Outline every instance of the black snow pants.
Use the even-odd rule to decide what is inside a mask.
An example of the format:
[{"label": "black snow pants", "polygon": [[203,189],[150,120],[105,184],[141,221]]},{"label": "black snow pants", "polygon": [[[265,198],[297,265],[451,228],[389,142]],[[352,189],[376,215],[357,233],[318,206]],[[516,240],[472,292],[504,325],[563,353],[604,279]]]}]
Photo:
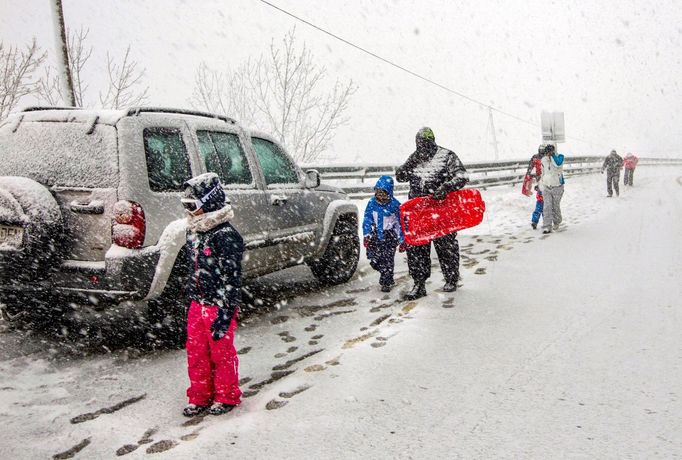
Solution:
[{"label": "black snow pants", "polygon": [[608,196],[612,196],[614,188],[617,196],[619,195],[619,170],[613,171],[607,168],[607,190]]},{"label": "black snow pants", "polygon": [[[459,245],[456,238],[458,234],[454,233],[433,240],[443,276],[446,282],[453,283],[457,282],[459,278]],[[417,282],[425,281],[431,275],[431,243],[419,246],[408,246],[407,253],[410,276]]]},{"label": "black snow pants", "polygon": [[624,185],[628,186],[632,186],[633,184],[633,179],[634,169],[626,168],[624,170]]},{"label": "black snow pants", "polygon": [[400,241],[393,230],[384,231],[384,240],[378,240],[375,232],[371,236],[368,251],[367,250],[371,268],[380,272],[380,286],[392,286],[394,283],[394,265],[396,248]]}]

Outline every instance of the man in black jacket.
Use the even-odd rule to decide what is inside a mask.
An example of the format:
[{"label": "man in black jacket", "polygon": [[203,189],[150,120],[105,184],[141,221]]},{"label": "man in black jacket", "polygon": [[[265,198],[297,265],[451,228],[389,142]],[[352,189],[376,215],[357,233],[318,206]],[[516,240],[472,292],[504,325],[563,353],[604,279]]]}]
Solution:
[{"label": "man in black jacket", "polygon": [[615,189],[616,196],[619,196],[619,181],[620,171],[623,165],[623,158],[617,154],[616,150],[612,150],[609,155],[605,159],[601,171],[603,175],[605,168],[607,172],[607,189],[608,197],[612,197],[613,189]]},{"label": "man in black jacket", "polygon": [[[449,192],[461,189],[469,181],[465,167],[455,153],[436,144],[434,132],[429,127],[424,127],[416,134],[416,150],[396,172],[396,177],[399,182],[410,182],[409,199],[430,195],[437,200],[443,200]],[[433,241],[445,281],[444,291],[451,292],[456,290],[459,277],[459,246],[456,238],[457,234],[453,233],[436,239]],[[407,250],[409,272],[414,281],[414,287],[404,296],[408,300],[413,300],[426,295],[425,282],[430,277],[431,267],[430,255],[431,243],[420,246],[409,246]]]},{"label": "man in black jacket", "polygon": [[189,404],[182,413],[189,417],[198,415],[208,410],[211,414],[218,415],[227,412],[240,403],[241,391],[238,385],[238,360],[234,342],[238,310],[241,300],[242,257],[244,250],[243,238],[229,222],[234,214],[228,203],[218,176],[214,173],[205,173],[184,183],[185,195],[182,202],[188,214],[187,223],[187,238],[188,258],[190,276],[187,290],[190,302],[187,323],[187,349],[190,386],[187,390]]}]

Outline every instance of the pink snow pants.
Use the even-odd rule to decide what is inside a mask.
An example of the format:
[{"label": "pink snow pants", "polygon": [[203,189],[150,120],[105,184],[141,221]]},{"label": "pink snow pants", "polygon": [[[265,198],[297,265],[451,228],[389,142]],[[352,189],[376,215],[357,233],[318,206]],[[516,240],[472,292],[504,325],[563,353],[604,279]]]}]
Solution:
[{"label": "pink snow pants", "polygon": [[238,385],[238,358],[234,345],[234,335],[237,325],[237,313],[232,320],[227,333],[223,338],[216,341],[212,339],[210,327],[217,315],[218,306],[204,305],[192,300],[188,313],[186,346],[188,361],[188,372],[190,383],[187,392],[190,404],[201,405],[209,405],[213,402],[235,405],[240,404],[240,397],[242,393]]}]

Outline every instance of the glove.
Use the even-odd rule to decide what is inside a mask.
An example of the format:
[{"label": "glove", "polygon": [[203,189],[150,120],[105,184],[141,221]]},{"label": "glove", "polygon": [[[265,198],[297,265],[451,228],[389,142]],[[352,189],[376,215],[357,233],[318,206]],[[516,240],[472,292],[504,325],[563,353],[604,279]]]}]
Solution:
[{"label": "glove", "polygon": [[363,245],[366,250],[369,246],[370,242],[370,236],[368,235],[364,237],[363,241]]},{"label": "glove", "polygon": [[437,188],[433,194],[433,199],[438,200],[436,201],[441,201],[445,199],[447,195],[447,191],[444,190],[440,188]]},{"label": "glove", "polygon": [[216,341],[224,337],[228,330],[231,320],[224,309],[218,308],[218,313],[216,318],[211,325],[210,330],[212,333],[212,337],[214,341]]},{"label": "glove", "polygon": [[400,253],[404,253],[407,249],[407,243],[405,242],[401,242],[398,248],[398,250]]}]

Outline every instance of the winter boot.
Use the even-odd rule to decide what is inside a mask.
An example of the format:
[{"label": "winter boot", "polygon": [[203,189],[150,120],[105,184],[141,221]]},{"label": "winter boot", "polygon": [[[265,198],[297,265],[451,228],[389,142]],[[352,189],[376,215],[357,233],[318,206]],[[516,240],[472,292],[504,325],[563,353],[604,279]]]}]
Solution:
[{"label": "winter boot", "polygon": [[405,300],[415,300],[422,297],[426,296],[425,281],[416,281],[415,279],[415,284],[411,291],[410,291],[404,296]]},{"label": "winter boot", "polygon": [[539,225],[535,222],[532,222],[531,225],[533,229],[537,229],[537,225]]},{"label": "winter boot", "polygon": [[201,415],[208,409],[208,406],[204,405],[200,405],[190,404],[185,407],[183,411],[183,415],[187,417],[193,417]]},{"label": "winter boot", "polygon": [[444,292],[453,292],[457,290],[457,281],[451,282],[453,281],[447,281],[442,288]]},{"label": "winter boot", "polygon": [[381,285],[381,292],[390,292],[391,290],[391,285]]},{"label": "winter boot", "polygon": [[221,415],[231,411],[236,406],[222,403],[218,403],[216,402],[210,407],[209,412],[212,415]]}]

